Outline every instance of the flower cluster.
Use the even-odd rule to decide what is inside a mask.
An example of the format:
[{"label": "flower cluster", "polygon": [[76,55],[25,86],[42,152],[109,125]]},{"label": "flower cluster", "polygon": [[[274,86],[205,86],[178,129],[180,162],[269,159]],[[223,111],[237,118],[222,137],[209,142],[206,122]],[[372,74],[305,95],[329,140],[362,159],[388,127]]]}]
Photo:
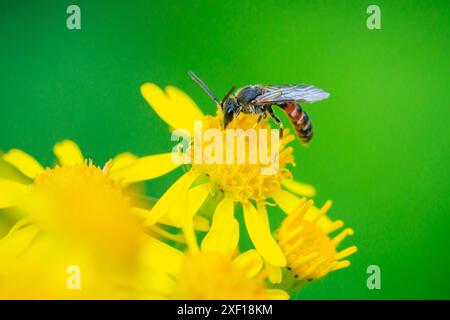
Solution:
[{"label": "flower cluster", "polygon": [[[341,220],[333,221],[327,215],[332,202],[327,202],[319,209],[311,199],[316,194],[313,187],[295,180],[291,170],[295,166],[293,150],[298,141],[286,128],[277,146],[267,144],[258,148],[277,148],[278,171],[269,175],[261,174],[262,162],[194,163],[188,165],[174,161],[172,152],[139,157],[127,152],[116,156],[101,166],[84,154],[73,141],[65,140],[54,145],[55,165],[46,168],[30,155],[18,149],[13,149],[4,154],[0,172],[0,208],[2,212],[0,235],[0,298],[19,298],[96,299],[100,298],[179,299],[287,299],[307,282],[325,277],[329,272],[349,266],[350,262],[344,259],[356,251],[355,245],[340,251],[336,248],[347,235],[354,234],[349,228],[332,235],[344,225]],[[142,95],[161,119],[167,123],[171,130],[182,129],[193,134],[195,121],[199,121],[206,128],[224,132],[220,107],[215,115],[204,115],[187,94],[172,86],[164,90],[148,82],[141,87]],[[185,171],[157,200],[146,194],[141,182],[163,176],[181,166]],[[228,129],[271,129],[268,121],[249,114],[240,114],[229,124]],[[270,215],[275,205],[287,214],[279,226],[270,225]],[[211,147],[194,139],[183,153],[187,156],[192,148],[206,149]],[[241,232],[248,232],[253,247],[243,251]],[[243,219],[236,219],[236,213],[242,211]]]}]

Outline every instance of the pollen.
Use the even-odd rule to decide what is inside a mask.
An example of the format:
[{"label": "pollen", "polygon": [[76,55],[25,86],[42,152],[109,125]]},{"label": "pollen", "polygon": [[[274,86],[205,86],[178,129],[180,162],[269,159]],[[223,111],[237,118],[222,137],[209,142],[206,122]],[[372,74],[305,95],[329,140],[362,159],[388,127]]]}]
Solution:
[{"label": "pollen", "polygon": [[[282,138],[278,140],[277,146],[272,144],[271,127],[265,118],[258,122],[258,116],[250,114],[240,114],[228,125],[227,129],[223,129],[221,109],[216,116],[204,116],[202,120],[203,130],[214,129],[221,132],[222,137],[226,137],[229,129],[234,131],[234,142],[230,145],[228,138],[224,138],[220,150],[215,149],[214,153],[221,153],[224,160],[220,163],[216,162],[208,163],[204,162],[197,164],[194,158],[192,162],[194,168],[199,170],[208,176],[211,183],[230,196],[236,201],[245,202],[250,200],[261,201],[271,197],[275,193],[281,189],[281,180],[291,176],[291,172],[286,166],[294,163],[293,148],[285,146],[293,140],[294,136],[285,130]],[[195,139],[191,146],[195,149],[200,147],[203,152],[212,148],[212,142],[199,144]],[[257,138],[252,140],[258,142],[252,144],[249,133],[253,129]],[[261,174],[271,166],[273,170],[270,174]],[[236,142],[240,139],[244,142],[243,147]]]},{"label": "pollen", "polygon": [[249,277],[252,272],[253,266],[237,264],[231,260],[229,256],[211,252],[199,252],[187,256],[183,265],[174,295],[174,299],[184,299],[195,300],[199,299],[214,300],[223,300],[227,299],[238,300],[254,300],[267,299],[266,290],[264,283],[264,278],[260,276],[253,277]]},{"label": "pollen", "polygon": [[124,196],[121,188],[119,184],[111,179],[101,168],[94,165],[90,162],[85,163],[71,166],[57,166],[54,168],[48,168],[41,174],[35,178],[33,185],[36,192],[44,191],[59,196],[65,196],[70,195],[69,198],[73,198],[74,193],[86,195],[88,192],[97,191],[93,196],[106,195],[114,197],[122,205],[128,205],[128,200]]},{"label": "pollen", "polygon": [[70,166],[57,166],[53,168],[48,168],[41,174],[36,177],[31,187],[31,198],[27,205],[30,212],[50,234],[54,234],[85,245],[90,248],[94,248],[94,254],[104,256],[117,262],[124,261],[132,262],[138,250],[138,226],[131,217],[129,204],[130,200],[124,192],[118,182],[111,179],[108,172],[108,165],[103,169],[94,165],[90,162]]},{"label": "pollen", "polygon": [[342,221],[331,222],[326,214],[331,206],[330,200],[320,209],[315,208],[312,201],[303,200],[299,207],[283,221],[276,234],[279,245],[286,257],[287,261],[287,268],[300,280],[312,280],[322,278],[332,271],[347,267],[351,264],[348,260],[338,261],[341,259],[347,257],[356,252],[356,246],[350,247],[340,252],[337,251],[338,244],[348,235],[353,235],[353,230],[348,228],[344,230],[336,236],[332,238],[329,234],[342,227]]}]

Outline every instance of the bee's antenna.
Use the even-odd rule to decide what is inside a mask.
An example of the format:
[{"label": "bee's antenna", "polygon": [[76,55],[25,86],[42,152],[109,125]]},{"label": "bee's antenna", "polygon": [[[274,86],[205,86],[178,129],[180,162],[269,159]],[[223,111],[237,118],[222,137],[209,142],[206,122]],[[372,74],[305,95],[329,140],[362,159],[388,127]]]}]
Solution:
[{"label": "bee's antenna", "polygon": [[188,75],[203,88],[206,93],[219,105],[221,105],[220,101],[217,98],[211,91],[204,83],[201,79],[196,76],[192,71],[188,71]]},{"label": "bee's antenna", "polygon": [[232,93],[236,88],[236,86],[233,86],[227,93],[223,98],[220,104],[222,106],[225,101]]}]

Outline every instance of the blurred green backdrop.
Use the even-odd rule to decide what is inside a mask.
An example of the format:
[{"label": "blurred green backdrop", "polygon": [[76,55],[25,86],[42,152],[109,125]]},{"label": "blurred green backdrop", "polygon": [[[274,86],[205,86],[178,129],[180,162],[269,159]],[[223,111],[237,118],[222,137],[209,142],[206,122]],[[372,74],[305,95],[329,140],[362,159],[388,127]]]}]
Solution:
[{"label": "blurred green backdrop", "polygon": [[[81,30],[69,31],[66,27],[66,7],[73,2],[7,1],[0,3],[0,121],[0,149],[5,151],[13,147],[25,149],[47,165],[53,162],[52,145],[61,139],[70,138],[78,142],[86,154],[100,165],[115,154],[128,150],[140,155],[163,152],[172,147],[166,126],[146,104],[139,92],[141,83],[151,81],[163,86],[170,84],[178,86],[190,94],[206,112],[213,112],[215,106],[186,74],[189,69],[195,70],[220,97],[232,85],[239,86],[256,83],[312,83],[332,93],[329,100],[307,107],[317,133],[310,148],[296,147],[297,167],[294,171],[298,179],[315,185],[319,191],[316,201],[321,205],[327,198],[335,201],[330,216],[342,219],[357,232],[345,244],[358,244],[359,252],[351,258],[352,266],[311,284],[297,297],[304,299],[450,298],[449,254],[450,200],[449,96],[450,6],[448,1],[240,1],[232,4],[226,1],[74,1],[81,9]],[[382,290],[368,290],[366,268],[373,264],[380,265],[382,274]],[[372,3],[381,7],[382,30],[368,30],[366,9]],[[178,171],[147,185],[150,191],[156,197],[180,175]],[[280,221],[275,212],[272,222]]]}]

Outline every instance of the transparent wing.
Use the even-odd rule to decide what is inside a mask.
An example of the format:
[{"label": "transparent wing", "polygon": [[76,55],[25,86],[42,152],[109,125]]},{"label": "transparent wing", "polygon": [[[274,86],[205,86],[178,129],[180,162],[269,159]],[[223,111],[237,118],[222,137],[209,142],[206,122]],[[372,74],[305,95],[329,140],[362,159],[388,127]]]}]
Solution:
[{"label": "transparent wing", "polygon": [[330,94],[319,88],[315,87],[311,85],[303,84],[297,85],[277,85],[265,86],[264,89],[265,92],[254,99],[252,103],[260,105],[263,104],[275,103],[291,101],[306,102],[314,102],[322,100],[328,98]]}]

